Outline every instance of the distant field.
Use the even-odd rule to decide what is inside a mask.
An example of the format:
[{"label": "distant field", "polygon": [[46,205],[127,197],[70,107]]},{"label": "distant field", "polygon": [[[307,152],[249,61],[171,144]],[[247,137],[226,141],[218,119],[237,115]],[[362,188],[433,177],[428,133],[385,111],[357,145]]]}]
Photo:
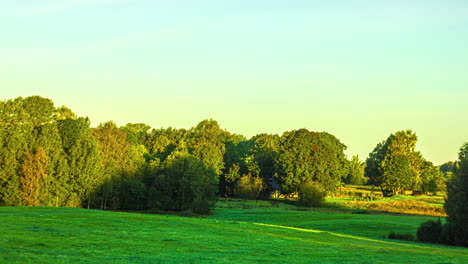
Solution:
[{"label": "distant field", "polygon": [[210,216],[209,219],[228,220],[262,223],[287,226],[310,229],[314,229],[375,238],[382,238],[387,236],[391,232],[416,234],[416,230],[422,222],[429,220],[436,220],[436,217],[426,216],[400,215],[380,213],[370,211],[366,214],[359,210],[328,208],[308,208],[300,207],[279,202],[263,201],[244,201],[233,199],[224,199],[219,201],[214,215]]},{"label": "distant field", "polygon": [[214,214],[205,218],[193,218],[176,216],[110,212],[93,210],[62,208],[4,207],[0,208],[0,263],[75,263],[79,262],[92,263],[468,263],[468,248],[461,248],[390,240],[382,238],[391,231],[400,232],[414,232],[419,224],[432,217],[365,214],[355,214],[324,209],[313,211],[305,211],[301,208],[286,204],[271,202],[239,201],[221,200]]},{"label": "distant field", "polygon": [[418,196],[404,195],[398,195],[391,197],[383,198],[380,189],[369,186],[348,185],[348,186],[340,188],[334,197],[327,198],[327,206],[354,209],[358,209],[374,211],[381,211],[406,214],[411,214],[433,216],[447,216],[443,208],[444,200],[444,194],[440,193],[437,195],[422,195]]}]

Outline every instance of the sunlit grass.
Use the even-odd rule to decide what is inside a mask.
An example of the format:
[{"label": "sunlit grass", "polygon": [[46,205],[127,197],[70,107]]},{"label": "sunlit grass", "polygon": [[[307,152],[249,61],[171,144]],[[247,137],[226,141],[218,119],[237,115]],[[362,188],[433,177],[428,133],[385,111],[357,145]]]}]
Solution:
[{"label": "sunlit grass", "polygon": [[212,216],[201,218],[193,218],[170,215],[158,215],[110,212],[83,209],[59,208],[0,207],[0,262],[7,263],[273,263],[468,263],[468,249],[390,240],[383,238],[391,231],[402,233],[414,232],[419,224],[431,217],[364,214],[329,212],[327,208],[307,210],[290,204],[273,201],[246,201],[225,199],[220,201]]},{"label": "sunlit grass", "polygon": [[396,213],[423,215],[434,216],[446,216],[443,206],[444,202],[444,195],[422,195],[418,196],[404,195],[397,195],[390,197],[384,198],[379,191],[375,187],[367,186],[361,186],[353,185],[351,186],[341,187],[333,197],[328,197],[325,205],[331,207],[335,207],[352,209],[378,211]]}]

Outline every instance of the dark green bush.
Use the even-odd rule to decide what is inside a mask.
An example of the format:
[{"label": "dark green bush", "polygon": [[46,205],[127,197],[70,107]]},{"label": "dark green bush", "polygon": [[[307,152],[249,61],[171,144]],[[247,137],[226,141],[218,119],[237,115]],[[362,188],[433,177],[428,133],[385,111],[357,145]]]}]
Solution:
[{"label": "dark green bush", "polygon": [[369,211],[361,209],[357,209],[359,210],[354,210],[350,213],[355,214],[368,214],[369,212]]},{"label": "dark green bush", "polygon": [[321,184],[311,181],[307,181],[309,182],[305,182],[300,186],[299,191],[299,204],[303,206],[312,207],[317,207],[321,205],[325,199],[326,193],[324,189]]},{"label": "dark green bush", "polygon": [[406,233],[404,234],[393,232],[391,232],[388,236],[389,239],[393,239],[407,241],[414,241],[414,236],[411,234]]},{"label": "dark green bush", "polygon": [[418,241],[432,243],[439,243],[441,240],[441,236],[443,231],[443,227],[440,220],[436,221],[430,220],[423,223],[422,223],[417,232],[417,237]]}]

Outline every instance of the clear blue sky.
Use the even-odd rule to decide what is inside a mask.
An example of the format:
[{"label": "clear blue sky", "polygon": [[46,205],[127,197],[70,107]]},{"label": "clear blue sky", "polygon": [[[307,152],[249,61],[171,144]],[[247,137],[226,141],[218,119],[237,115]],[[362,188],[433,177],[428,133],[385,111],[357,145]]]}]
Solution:
[{"label": "clear blue sky", "polygon": [[133,0],[23,0],[0,2],[0,98],[5,99],[38,94],[53,99],[57,106],[65,104],[81,116],[89,116],[95,125],[110,119],[122,125],[128,122],[143,122],[157,128],[170,126],[189,128],[206,118],[216,119],[224,129],[250,137],[263,132],[280,134],[288,130],[301,128],[332,133],[348,146],[347,155],[359,154],[364,160],[376,144],[398,130],[411,129],[419,135],[418,148],[425,157],[437,164],[456,159],[459,146],[468,140],[468,1],[454,0],[379,1],[335,0],[326,1],[246,0],[221,1],[217,0],[183,1]]}]

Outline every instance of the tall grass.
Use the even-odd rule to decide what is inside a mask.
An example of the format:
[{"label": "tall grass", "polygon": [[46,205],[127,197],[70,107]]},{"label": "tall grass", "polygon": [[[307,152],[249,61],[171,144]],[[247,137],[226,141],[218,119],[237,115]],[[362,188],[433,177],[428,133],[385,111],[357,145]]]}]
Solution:
[{"label": "tall grass", "polygon": [[341,188],[334,196],[327,199],[329,205],[344,208],[359,210],[367,210],[387,212],[409,214],[435,216],[446,216],[443,206],[444,202],[444,198],[442,195],[436,196],[430,196],[424,195],[420,196],[398,195],[388,198],[384,198],[378,190],[369,186],[347,186]]}]

